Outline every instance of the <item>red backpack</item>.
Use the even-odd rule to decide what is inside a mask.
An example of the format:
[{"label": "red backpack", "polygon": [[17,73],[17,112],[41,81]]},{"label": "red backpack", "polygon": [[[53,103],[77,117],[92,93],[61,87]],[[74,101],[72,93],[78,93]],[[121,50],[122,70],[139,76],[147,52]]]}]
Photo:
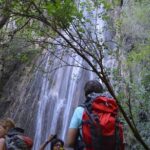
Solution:
[{"label": "red backpack", "polygon": [[100,96],[95,99],[94,99],[90,105],[91,106],[84,106],[84,111],[82,119],[82,135],[83,141],[85,145],[85,150],[124,150],[123,137],[123,128],[122,124],[118,121],[117,117],[118,111],[118,107],[116,102],[114,99],[105,97],[104,96]]},{"label": "red backpack", "polygon": [[5,139],[6,149],[7,150],[31,150],[33,145],[33,140],[29,137],[25,135],[24,134],[24,130],[20,128],[14,128],[10,130],[7,135]]}]

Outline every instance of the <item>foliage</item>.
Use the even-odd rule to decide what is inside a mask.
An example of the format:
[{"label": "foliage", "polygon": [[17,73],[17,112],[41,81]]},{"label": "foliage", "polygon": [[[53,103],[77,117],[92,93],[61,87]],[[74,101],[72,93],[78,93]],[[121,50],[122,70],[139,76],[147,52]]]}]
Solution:
[{"label": "foliage", "polygon": [[[116,19],[115,24],[116,22],[116,30],[119,34],[118,40],[120,45],[119,51],[121,59],[119,59],[118,69],[114,69],[114,76],[117,82],[116,85],[120,87],[118,91],[119,93],[119,98],[122,98],[121,102],[124,106],[123,107],[126,112],[130,117],[132,122],[142,136],[145,142],[149,145],[149,136],[148,132],[150,125],[150,121],[148,117],[150,113],[149,108],[150,106],[149,101],[150,97],[149,92],[150,79],[149,81],[150,73],[149,69],[150,63],[149,59],[150,57],[150,40],[149,15],[150,11],[149,2],[146,0],[144,1],[131,1],[125,4],[122,8],[122,13],[120,17]],[[142,149],[141,145],[138,145],[134,140],[134,146],[137,149]],[[133,138],[130,137],[131,141]]]},{"label": "foliage", "polygon": [[73,20],[77,15],[77,9],[74,4],[73,1],[67,0],[63,1],[59,0],[57,0],[53,3],[49,3],[45,5],[45,9],[47,10],[48,14],[48,16],[52,16],[52,19],[56,25],[58,25],[63,28],[69,27],[70,22],[74,21]]},{"label": "foliage", "polygon": [[132,35],[133,38],[139,38],[141,39],[146,38],[150,38],[150,34],[149,24],[150,20],[149,16],[150,12],[150,2],[149,4],[148,0],[144,0],[146,1],[142,1],[141,3],[132,1],[126,5],[124,6],[123,11],[122,19],[123,25],[121,29],[123,32],[129,35]]},{"label": "foliage", "polygon": [[25,63],[29,61],[30,62],[35,55],[37,55],[39,50],[34,48],[32,45],[31,47],[32,43],[25,40],[26,39],[20,39],[20,38],[18,39],[16,38],[14,39],[6,45],[8,46],[1,49],[1,52],[2,58],[4,62],[3,63],[15,62],[14,61],[17,63]]}]

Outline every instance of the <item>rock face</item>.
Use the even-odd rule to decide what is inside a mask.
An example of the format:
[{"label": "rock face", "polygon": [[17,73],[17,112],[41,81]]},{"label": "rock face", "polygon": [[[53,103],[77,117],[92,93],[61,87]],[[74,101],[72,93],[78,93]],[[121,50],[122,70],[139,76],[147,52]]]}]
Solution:
[{"label": "rock face", "polygon": [[37,108],[39,92],[41,88],[40,85],[40,80],[38,80],[34,79],[34,69],[32,69],[33,66],[31,65],[30,67],[24,66],[22,66],[13,72],[9,79],[3,88],[3,93],[1,97],[0,104],[1,102],[0,109],[0,113],[2,117],[10,117],[14,119],[17,125],[25,129],[28,134],[33,137],[34,133],[34,125]]},{"label": "rock face", "polygon": [[18,67],[20,67],[20,64],[17,60],[13,61],[15,60],[11,61],[13,60],[9,61],[5,60],[5,56],[6,58],[5,54],[3,54],[4,52],[2,51],[4,50],[0,51],[0,97],[3,92],[2,89],[3,91],[3,87],[7,82],[15,70],[17,70]]}]

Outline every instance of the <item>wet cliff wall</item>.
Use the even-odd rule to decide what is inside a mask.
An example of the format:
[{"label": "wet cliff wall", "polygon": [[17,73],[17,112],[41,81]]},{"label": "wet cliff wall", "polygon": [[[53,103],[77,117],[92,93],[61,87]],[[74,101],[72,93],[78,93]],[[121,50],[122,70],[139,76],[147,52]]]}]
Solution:
[{"label": "wet cliff wall", "polygon": [[[0,113],[1,118],[6,117],[8,117],[13,118],[16,123],[17,126],[24,128],[27,133],[32,136],[34,135],[34,128],[35,118],[37,110],[38,99],[41,88],[40,84],[41,80],[39,79],[37,80],[33,77],[35,76],[34,71],[35,73],[34,65],[38,60],[39,59],[35,59],[32,63],[27,65],[25,64],[18,64],[17,68],[10,72],[8,80],[5,80],[5,84],[3,84],[2,92],[0,100]],[[7,69],[9,68],[4,68]]]}]

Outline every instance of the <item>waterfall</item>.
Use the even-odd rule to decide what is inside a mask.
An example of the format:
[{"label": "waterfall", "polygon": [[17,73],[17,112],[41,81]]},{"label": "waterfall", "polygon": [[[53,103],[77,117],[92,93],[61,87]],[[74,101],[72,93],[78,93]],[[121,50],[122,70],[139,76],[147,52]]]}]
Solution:
[{"label": "waterfall", "polygon": [[[53,66],[50,62],[51,56],[48,51],[47,51],[43,59],[42,66],[40,66],[44,68],[44,73],[42,78],[42,82],[40,96],[38,106],[38,110],[36,122],[35,136],[34,141],[34,145],[33,150],[38,150],[42,142],[46,140],[50,134],[57,134],[59,138],[65,140],[67,131],[71,116],[75,107],[78,105],[80,99],[83,98],[83,86],[85,83],[90,77],[90,73],[84,70],[79,67],[67,67],[61,68],[55,71],[56,72],[51,72],[60,62],[61,61],[57,59],[53,62]],[[80,64],[84,63],[82,59],[81,59],[77,54],[74,59],[72,57],[66,56],[66,58],[70,64],[76,65],[76,63],[80,63]],[[46,150],[48,150],[50,146],[47,146]],[[79,61],[74,61],[77,60]]]}]

